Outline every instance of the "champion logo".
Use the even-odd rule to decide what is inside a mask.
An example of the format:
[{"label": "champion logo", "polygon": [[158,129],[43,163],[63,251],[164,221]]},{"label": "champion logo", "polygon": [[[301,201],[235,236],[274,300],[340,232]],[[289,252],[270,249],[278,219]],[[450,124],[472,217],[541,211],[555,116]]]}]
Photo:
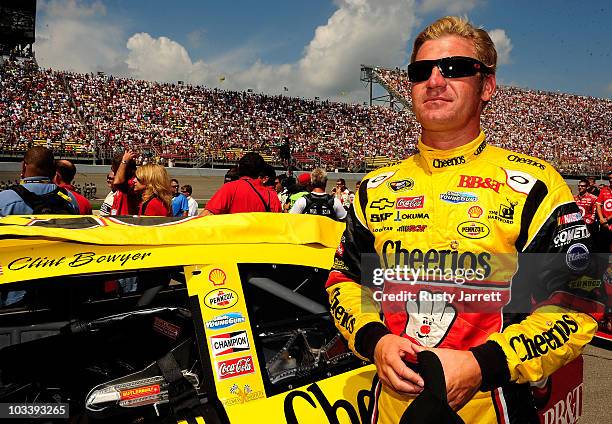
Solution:
[{"label": "champion logo", "polygon": [[219,356],[250,349],[250,346],[248,336],[244,330],[216,335],[210,337],[210,341],[212,349],[213,356]]}]

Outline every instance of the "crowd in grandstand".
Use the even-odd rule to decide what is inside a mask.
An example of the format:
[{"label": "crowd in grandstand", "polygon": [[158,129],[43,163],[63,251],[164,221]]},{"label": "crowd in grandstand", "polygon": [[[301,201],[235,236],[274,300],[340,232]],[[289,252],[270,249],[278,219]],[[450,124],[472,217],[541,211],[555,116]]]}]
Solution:
[{"label": "crowd in grandstand", "polygon": [[[371,158],[380,157],[385,161],[400,159],[414,153],[419,126],[408,111],[399,112],[382,106],[366,106],[242,92],[235,92],[182,84],[170,84],[110,77],[103,74],[86,74],[40,69],[30,62],[15,63],[7,60],[0,68],[0,145],[3,151],[24,152],[31,144],[41,144],[63,152],[64,156],[92,155],[97,142],[99,150],[115,153],[126,148],[138,150],[138,163],[157,162],[167,164],[176,160],[222,160],[234,163],[244,151],[255,150],[268,159],[277,157],[280,146],[289,139],[293,155],[302,169],[318,167],[363,170],[362,165]],[[612,137],[612,104],[609,100],[501,86],[483,115],[483,127],[494,144],[548,160],[567,173],[592,174],[611,165],[591,160],[610,161],[609,142]],[[409,99],[409,85],[404,71],[375,69],[380,81],[398,95]]]}]

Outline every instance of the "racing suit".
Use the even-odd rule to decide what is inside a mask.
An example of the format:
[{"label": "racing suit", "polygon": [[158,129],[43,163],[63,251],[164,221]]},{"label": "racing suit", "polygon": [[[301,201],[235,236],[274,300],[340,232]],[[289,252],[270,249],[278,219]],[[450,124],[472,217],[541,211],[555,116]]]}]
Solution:
[{"label": "racing suit", "polygon": [[[481,367],[482,383],[480,390],[458,413],[468,423],[522,423],[532,421],[535,413],[528,382],[539,382],[577,357],[596,331],[598,318],[605,307],[595,294],[575,288],[567,278],[574,278],[589,266],[589,235],[570,190],[557,172],[544,161],[488,145],[483,132],[472,142],[451,150],[435,150],[419,142],[419,153],[401,162],[373,171],[364,178],[351,209],[326,287],[329,294],[331,313],[339,330],[359,357],[372,361],[378,339],[389,333],[403,336],[422,346],[465,350],[470,349]],[[376,393],[372,422],[397,423],[412,399],[379,384]],[[421,277],[392,276],[376,282],[376,270],[366,258],[369,254],[382,269],[406,268],[422,271]],[[462,267],[477,270],[478,281],[458,281],[456,271]],[[452,281],[425,270],[450,270]],[[528,256],[529,252],[541,252],[549,254]]]}]

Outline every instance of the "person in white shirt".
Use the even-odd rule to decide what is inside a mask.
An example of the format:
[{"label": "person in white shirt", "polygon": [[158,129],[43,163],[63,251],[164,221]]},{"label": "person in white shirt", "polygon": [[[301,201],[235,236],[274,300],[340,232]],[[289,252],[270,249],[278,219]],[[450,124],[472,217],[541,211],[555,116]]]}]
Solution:
[{"label": "person in white shirt", "polygon": [[326,216],[335,220],[341,221],[346,218],[347,212],[338,198],[332,195],[326,193],[327,177],[327,172],[319,167],[311,172],[311,176],[312,192],[296,200],[295,205],[291,208],[290,213],[312,214],[317,215]]},{"label": "person in white shirt", "polygon": [[181,188],[181,193],[187,197],[188,201],[188,216],[197,216],[198,214],[198,204],[196,200],[192,197],[192,186],[190,185],[183,185]]}]

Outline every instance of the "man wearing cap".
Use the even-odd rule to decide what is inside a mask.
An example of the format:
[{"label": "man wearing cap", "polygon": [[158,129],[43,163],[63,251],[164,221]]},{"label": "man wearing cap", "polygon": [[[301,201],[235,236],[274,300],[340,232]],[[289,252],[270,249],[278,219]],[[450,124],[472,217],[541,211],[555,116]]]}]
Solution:
[{"label": "man wearing cap", "polygon": [[610,171],[607,176],[609,184],[608,186],[601,189],[596,201],[597,217],[601,225],[600,238],[602,247],[611,253],[612,253],[612,171]]},{"label": "man wearing cap", "polygon": [[[496,50],[487,32],[458,17],[444,17],[430,25],[416,37],[408,70],[413,110],[421,129],[417,154],[397,164],[383,167],[365,176],[357,193],[327,282],[331,315],[350,348],[361,358],[375,363],[379,380],[374,393],[372,423],[425,422],[459,422],[453,410],[467,423],[538,423],[536,407],[529,383],[545,386],[547,377],[579,356],[594,334],[605,305],[591,293],[585,292],[570,283],[581,277],[596,278],[591,272],[588,232],[569,188],[560,175],[545,161],[489,145],[480,125],[480,116],[496,89]],[[421,393],[436,403],[416,357],[427,349],[436,355],[443,368],[447,399],[438,398],[439,408],[428,409],[435,417],[411,409],[412,402],[423,405]]]},{"label": "man wearing cap", "polygon": [[293,186],[289,188],[289,195],[283,209],[287,212],[291,210],[295,204],[297,200],[305,196],[310,192],[311,188],[311,177],[310,173],[302,173],[297,177],[297,181]]}]

